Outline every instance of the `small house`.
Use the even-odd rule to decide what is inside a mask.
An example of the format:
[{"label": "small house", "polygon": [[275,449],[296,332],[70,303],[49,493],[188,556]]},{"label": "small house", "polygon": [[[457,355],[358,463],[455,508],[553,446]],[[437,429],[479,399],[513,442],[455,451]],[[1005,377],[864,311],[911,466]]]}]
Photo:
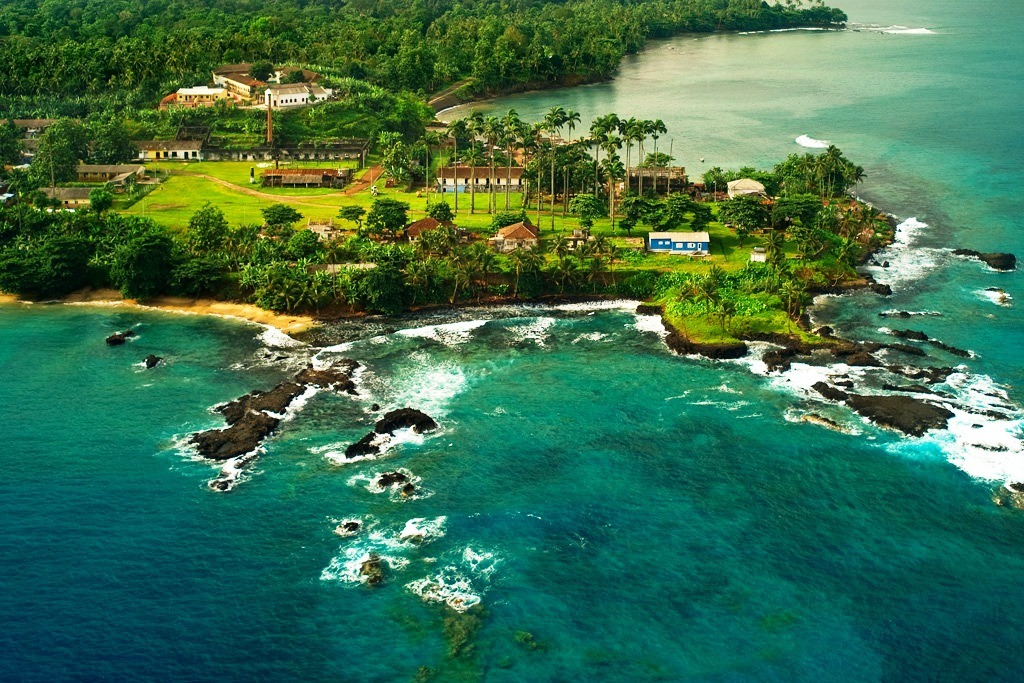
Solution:
[{"label": "small house", "polygon": [[537,248],[539,244],[539,229],[527,221],[513,224],[500,229],[489,241],[496,250],[502,253],[506,253],[520,249],[531,250]]},{"label": "small house", "polygon": [[225,100],[229,98],[226,88],[222,87],[197,86],[197,87],[182,88],[163,99],[160,104],[161,110],[173,106],[188,108],[211,107],[221,100]]},{"label": "small house", "polygon": [[87,188],[73,187],[67,188],[63,187],[42,188],[42,191],[48,198],[57,200],[63,209],[73,209],[89,207],[91,205],[90,194],[93,188]]},{"label": "small house", "polygon": [[316,235],[321,242],[331,242],[337,240],[343,235],[343,231],[334,225],[333,219],[329,219],[318,221],[314,221],[310,219],[307,225],[307,229]]},{"label": "small house", "polygon": [[647,237],[647,251],[654,253],[661,253],[682,254],[696,256],[708,255],[710,251],[710,237],[708,232],[650,232]]},{"label": "small house", "polygon": [[266,170],[261,176],[261,184],[265,187],[300,188],[342,188],[351,181],[352,169],[308,168],[283,169],[279,168]]},{"label": "small house", "polygon": [[750,262],[761,263],[765,263],[767,260],[767,256],[766,251],[764,247],[754,247],[750,255]]},{"label": "small house", "polygon": [[197,161],[202,159],[202,152],[203,142],[199,140],[156,140],[154,141],[138,141],[132,143],[138,150],[138,158],[145,161],[168,160],[193,160]]},{"label": "small house", "polygon": [[456,231],[456,235],[460,238],[460,241],[466,241],[464,231],[459,231],[451,221],[442,222],[432,217],[428,216],[424,218],[410,223],[406,228],[405,232],[410,242],[417,242],[424,233],[435,230],[440,227],[447,227]]},{"label": "small house", "polygon": [[320,86],[306,83],[298,83],[294,84],[278,85],[267,87],[264,96],[266,106],[276,109],[302,107],[320,101],[328,99],[333,93],[332,89],[327,89]]},{"label": "small house", "polygon": [[[468,192],[471,184],[478,192],[490,188],[491,170],[488,166],[475,167],[458,166],[438,169],[438,192]],[[523,168],[517,166],[512,168],[496,166],[494,170],[494,187],[502,192],[507,187],[514,191],[520,191],[523,186]]]},{"label": "small house", "polygon": [[79,164],[77,168],[77,182],[102,183],[111,182],[120,185],[129,175],[133,175],[140,181],[145,178],[146,170],[143,165],[125,165],[115,164],[111,165],[89,164]]},{"label": "small house", "polygon": [[255,97],[258,89],[266,85],[263,81],[257,80],[249,75],[252,65],[248,63],[240,63],[221,66],[213,72],[213,85],[223,87],[227,92],[228,96],[234,99],[249,102]]},{"label": "small house", "polygon": [[753,179],[745,178],[728,182],[727,188],[729,198],[732,199],[738,196],[749,195],[758,195],[764,197],[768,196],[766,190],[763,184]]}]

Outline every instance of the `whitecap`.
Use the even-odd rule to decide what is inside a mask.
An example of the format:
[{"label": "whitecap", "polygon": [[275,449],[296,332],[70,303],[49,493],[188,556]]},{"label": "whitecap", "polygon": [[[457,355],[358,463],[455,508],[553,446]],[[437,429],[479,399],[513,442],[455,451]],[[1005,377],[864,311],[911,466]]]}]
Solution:
[{"label": "whitecap", "polygon": [[481,599],[469,579],[456,573],[453,567],[447,567],[445,571],[437,575],[416,580],[406,584],[406,588],[426,602],[439,602],[460,613],[480,604]]},{"label": "whitecap", "polygon": [[633,328],[641,332],[648,332],[656,334],[664,338],[668,336],[668,331],[660,315],[635,314],[635,320],[632,324]]},{"label": "whitecap", "polygon": [[1004,307],[1012,307],[1012,296],[1008,293],[1000,289],[984,289],[975,291],[975,295],[996,305]]},{"label": "whitecap", "polygon": [[510,328],[515,342],[532,341],[539,347],[545,347],[545,340],[549,337],[548,330],[557,323],[556,319],[552,317],[536,317],[527,322]]},{"label": "whitecap", "polygon": [[489,320],[481,319],[442,324],[399,330],[397,334],[405,337],[431,339],[447,346],[457,346],[468,342],[472,337],[473,331],[487,324]]},{"label": "whitecap", "polygon": [[444,516],[439,516],[435,518],[415,518],[408,520],[400,533],[398,537],[400,541],[407,543],[412,543],[422,545],[445,535],[444,526],[447,518]]},{"label": "whitecap", "polygon": [[807,135],[801,135],[795,139],[796,144],[806,148],[819,149],[824,149],[830,146],[830,141],[815,139]]}]

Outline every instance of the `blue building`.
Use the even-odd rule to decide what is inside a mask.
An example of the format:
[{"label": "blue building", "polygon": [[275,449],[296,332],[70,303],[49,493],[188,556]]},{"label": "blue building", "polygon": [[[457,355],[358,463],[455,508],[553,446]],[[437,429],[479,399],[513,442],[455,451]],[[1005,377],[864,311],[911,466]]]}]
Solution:
[{"label": "blue building", "polygon": [[647,248],[649,252],[695,255],[708,255],[710,251],[710,237],[708,232],[650,232],[647,237]]}]

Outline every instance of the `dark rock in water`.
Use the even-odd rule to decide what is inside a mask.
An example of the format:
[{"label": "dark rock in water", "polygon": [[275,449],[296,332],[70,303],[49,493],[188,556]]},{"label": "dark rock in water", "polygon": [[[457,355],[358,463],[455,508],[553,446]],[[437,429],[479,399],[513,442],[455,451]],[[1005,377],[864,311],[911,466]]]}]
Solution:
[{"label": "dark rock in water", "polygon": [[369,455],[374,455],[380,453],[380,447],[373,442],[377,435],[375,432],[370,432],[363,437],[358,441],[352,444],[346,448],[346,457],[350,458]]},{"label": "dark rock in water", "polygon": [[823,325],[816,329],[814,333],[820,336],[827,338],[834,336],[834,330],[831,326]]},{"label": "dark rock in water", "polygon": [[965,249],[954,249],[953,254],[960,256],[975,258],[985,263],[990,267],[996,270],[1005,271],[1011,271],[1016,269],[1016,258],[1014,254],[1010,253],[984,253],[973,250]]},{"label": "dark rock in water", "polygon": [[1024,510],[1024,483],[1008,483],[996,490],[993,495],[993,501],[996,505],[1003,506],[1013,507],[1020,510]]},{"label": "dark rock in water", "polygon": [[926,367],[922,368],[907,366],[892,365],[886,367],[889,371],[915,381],[924,381],[929,384],[941,383],[947,379],[949,375],[955,372],[955,368],[945,367]]},{"label": "dark rock in water", "polygon": [[935,395],[944,395],[921,385],[898,385],[886,383],[881,388],[886,391],[904,392],[924,394]]},{"label": "dark rock in water", "polygon": [[337,391],[343,391],[352,395],[356,395],[356,389],[350,375],[359,365],[358,361],[346,360],[328,368],[317,370],[309,366],[298,373],[295,377],[296,383]]},{"label": "dark rock in water", "polygon": [[641,304],[637,306],[635,313],[638,315],[660,315],[664,312],[660,306],[648,304]]},{"label": "dark rock in water", "polygon": [[408,483],[401,489],[401,495],[407,498],[412,496],[415,492],[415,487],[412,483]]},{"label": "dark rock in water", "polygon": [[905,353],[911,355],[921,357],[927,356],[926,352],[919,347],[901,343],[886,344],[885,347],[886,348]]},{"label": "dark rock in water", "polygon": [[900,338],[918,341],[928,341],[929,337],[924,332],[906,329],[907,330],[891,330],[888,332],[892,335]]},{"label": "dark rock in water", "polygon": [[853,388],[856,384],[850,380],[834,380],[833,383],[834,385],[846,388]]},{"label": "dark rock in water", "polygon": [[218,407],[217,410],[223,414],[229,425],[236,423],[249,413],[254,411],[259,412],[265,411],[279,414],[283,413],[294,399],[305,391],[306,386],[293,382],[285,382],[267,391],[254,391],[235,400]]},{"label": "dark rock in water", "polygon": [[893,292],[891,286],[887,284],[876,283],[871,285],[872,291],[882,296],[891,296]]},{"label": "dark rock in water", "polygon": [[969,358],[971,355],[970,351],[962,349],[949,345],[937,340],[930,340],[931,345],[943,350],[947,352],[960,357]]},{"label": "dark rock in water", "polygon": [[385,576],[384,565],[379,555],[375,553],[370,553],[368,559],[364,561],[360,567],[360,574],[367,578],[367,584],[371,586],[376,586],[383,582]]},{"label": "dark rock in water", "polygon": [[379,411],[382,407],[378,404],[376,403],[372,403],[370,410],[375,412]]},{"label": "dark rock in water", "polygon": [[106,344],[113,346],[123,345],[127,340],[129,338],[136,336],[134,332],[130,329],[123,332],[115,332],[106,338]]},{"label": "dark rock in water", "polygon": [[890,262],[886,260],[881,265],[882,268],[890,268]]},{"label": "dark rock in water", "polygon": [[211,430],[195,434],[189,439],[203,457],[215,460],[226,460],[255,450],[265,438],[277,428],[280,420],[264,413],[250,411],[236,420],[227,429]]},{"label": "dark rock in water", "polygon": [[907,311],[883,311],[878,314],[879,317],[888,318],[908,318],[913,317],[911,313]]},{"label": "dark rock in water", "polygon": [[408,481],[408,477],[403,473],[396,471],[381,473],[376,482],[377,486],[381,488],[386,488],[390,486]]},{"label": "dark rock in water", "polygon": [[845,403],[859,414],[882,426],[893,428],[911,436],[921,436],[931,429],[943,429],[947,427],[948,421],[955,414],[944,407],[906,396],[894,395],[875,396],[850,394]]},{"label": "dark rock in water", "polygon": [[147,369],[151,369],[155,367],[163,360],[162,358],[154,355],[150,354],[143,361]]},{"label": "dark rock in water", "polygon": [[666,323],[665,325],[668,332],[665,341],[669,348],[682,355],[701,355],[713,359],[732,359],[744,357],[748,352],[748,346],[743,342],[729,342],[709,344],[694,342],[690,340]]},{"label": "dark rock in water", "polygon": [[847,393],[833,387],[823,381],[819,381],[811,387],[827,399],[841,402],[846,400],[849,396]]},{"label": "dark rock in water", "polygon": [[360,522],[351,520],[342,523],[341,528],[345,531],[349,533],[354,533],[358,532],[361,526]]},{"label": "dark rock in water", "polygon": [[772,349],[765,352],[762,359],[770,372],[781,371],[788,371],[791,367],[791,361],[798,353],[797,349],[786,348],[781,349]]},{"label": "dark rock in water", "polygon": [[228,491],[230,488],[230,484],[229,480],[217,478],[208,482],[208,487],[213,490],[224,492]]},{"label": "dark rock in water", "polygon": [[435,430],[439,425],[428,415],[418,410],[410,408],[401,408],[387,413],[375,424],[375,431],[379,434],[393,434],[396,430],[404,428],[412,428],[414,432],[418,434]]},{"label": "dark rock in water", "polygon": [[869,353],[865,352],[859,352],[849,355],[844,359],[845,363],[851,366],[862,367],[881,367],[882,363],[876,358]]}]

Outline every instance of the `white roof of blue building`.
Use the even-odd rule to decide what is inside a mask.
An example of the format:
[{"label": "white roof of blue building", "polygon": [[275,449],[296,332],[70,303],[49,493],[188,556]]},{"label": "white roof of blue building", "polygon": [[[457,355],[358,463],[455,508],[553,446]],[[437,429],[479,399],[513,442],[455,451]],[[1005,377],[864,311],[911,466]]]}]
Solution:
[{"label": "white roof of blue building", "polygon": [[665,240],[670,240],[680,242],[710,242],[710,237],[708,232],[652,232],[648,234],[650,240],[660,239]]}]

